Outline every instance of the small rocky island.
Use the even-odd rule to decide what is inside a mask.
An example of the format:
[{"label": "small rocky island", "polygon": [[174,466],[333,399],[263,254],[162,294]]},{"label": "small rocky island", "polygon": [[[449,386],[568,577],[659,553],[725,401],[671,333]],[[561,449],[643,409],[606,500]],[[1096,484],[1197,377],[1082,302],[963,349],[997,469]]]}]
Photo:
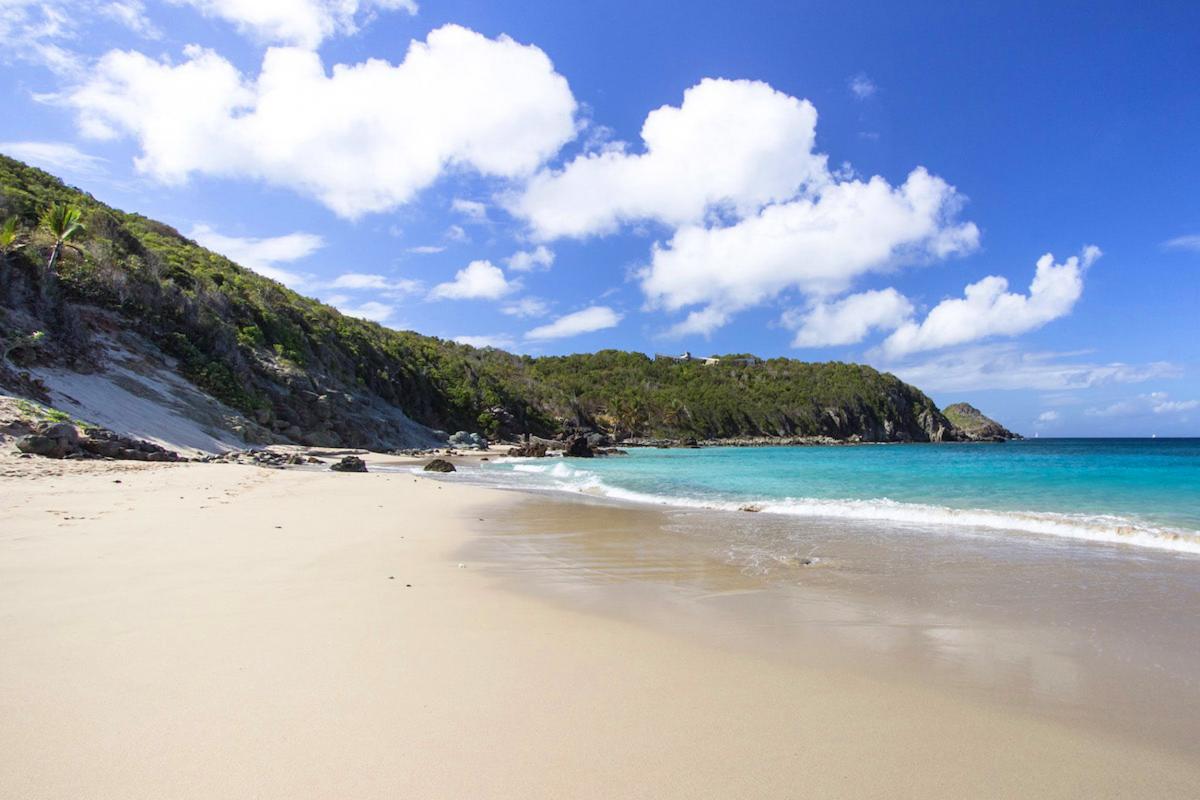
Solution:
[{"label": "small rocky island", "polygon": [[999,442],[1023,438],[1022,436],[1011,431],[985,415],[975,407],[965,402],[948,405],[943,411],[944,416],[952,423],[966,441],[988,441]]}]

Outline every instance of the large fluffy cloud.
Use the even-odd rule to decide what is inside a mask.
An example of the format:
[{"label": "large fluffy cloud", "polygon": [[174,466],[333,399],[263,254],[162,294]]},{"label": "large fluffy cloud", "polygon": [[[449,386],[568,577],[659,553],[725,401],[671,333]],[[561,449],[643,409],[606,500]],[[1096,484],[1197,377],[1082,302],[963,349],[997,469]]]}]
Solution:
[{"label": "large fluffy cloud", "polygon": [[534,237],[545,240],[610,233],[624,223],[657,222],[673,228],[668,241],[654,244],[649,264],[638,273],[649,307],[690,313],[671,329],[674,334],[707,334],[729,321],[735,313],[794,289],[816,301],[846,290],[865,273],[890,269],[904,262],[923,261],[967,252],[977,247],[979,232],[973,223],[956,220],[963,201],[952,185],[918,167],[897,187],[878,176],[859,180],[848,168],[830,171],[825,154],[814,151],[817,114],[812,105],[759,82],[707,79],[686,91],[679,107],[665,106],[648,113],[643,128],[641,153],[621,144],[577,157],[560,169],[537,172],[522,193],[506,198],[508,210],[527,221]]},{"label": "large fluffy cloud", "polygon": [[457,272],[453,281],[442,283],[434,287],[430,294],[430,299],[498,299],[512,292],[517,288],[516,284],[507,280],[502,270],[486,260],[476,260]]},{"label": "large fluffy cloud", "polygon": [[208,16],[217,17],[233,24],[240,30],[262,41],[274,43],[279,42],[313,49],[326,38],[335,34],[348,34],[356,32],[362,19],[378,11],[402,10],[414,15],[418,10],[415,0],[173,0],[174,2],[191,6]]},{"label": "large fluffy cloud", "polygon": [[988,276],[966,287],[962,298],[947,299],[935,306],[922,322],[909,321],[894,331],[882,344],[883,353],[893,357],[970,342],[997,335],[1013,336],[1035,329],[1070,312],[1083,291],[1083,272],[1102,254],[1098,247],[1088,245],[1078,257],[1074,256],[1057,265],[1052,254],[1046,253],[1037,262],[1035,276],[1026,295],[1008,292],[1008,281],[1000,276]]},{"label": "large fluffy cloud", "polygon": [[784,324],[797,330],[792,343],[793,347],[818,347],[853,344],[861,341],[873,330],[893,330],[910,318],[913,313],[913,307],[909,300],[892,288],[854,294],[832,303],[818,303],[801,314],[784,314]]},{"label": "large fluffy cloud", "polygon": [[817,300],[846,290],[863,274],[892,268],[903,261],[922,261],[967,252],[977,247],[979,231],[972,223],[955,220],[963,201],[952,186],[919,167],[901,185],[893,186],[879,176],[865,181],[828,168],[826,155],[814,151],[817,114],[812,105],[759,82],[706,79],[686,92],[680,107],[664,106],[649,113],[642,128],[642,153],[621,144],[577,157],[559,170],[543,170],[531,179],[523,193],[507,198],[508,209],[528,222],[535,238],[579,237],[611,232],[624,223],[655,221],[674,228],[668,242],[654,245],[649,263],[638,275],[649,307],[690,313],[670,330],[675,335],[708,334],[740,311],[795,289]]},{"label": "large fluffy cloud", "polygon": [[953,222],[960,201],[953,187],[919,167],[897,188],[882,179],[834,181],[823,188],[818,195],[766,206],[758,213],[732,225],[713,227],[692,224],[678,229],[665,246],[654,246],[650,264],[640,274],[642,288],[651,305],[675,310],[694,305],[706,306],[688,319],[705,318],[713,324],[695,326],[691,332],[703,333],[725,322],[733,312],[756,305],[792,288],[817,297],[841,292],[866,273],[888,269],[900,261],[939,258],[975,249],[979,232],[973,224]]},{"label": "large fluffy cloud", "polygon": [[539,238],[578,237],[613,231],[622,221],[655,220],[674,226],[701,220],[713,206],[725,206],[746,214],[767,202],[792,197],[805,183],[825,181],[825,157],[813,152],[817,114],[811,103],[778,92],[762,82],[707,79],[686,91],[680,107],[664,106],[649,113],[641,131],[645,152],[632,154],[623,144],[576,158],[559,171],[543,171],[534,177],[521,195],[508,199],[511,212],[527,220]]},{"label": "large fluffy cloud", "polygon": [[452,24],[432,31],[425,42],[413,42],[400,65],[373,59],[354,65],[338,65],[328,74],[316,53],[297,48],[268,49],[258,78],[246,79],[229,61],[211,51],[189,46],[181,63],[162,62],[133,51],[112,51],[102,57],[89,77],[62,97],[77,110],[82,133],[94,137],[134,136],[142,146],[136,168],[163,182],[180,184],[193,174],[255,178],[315,197],[337,213],[348,218],[405,204],[448,169],[466,168],[484,175],[513,178],[528,175],[575,135],[575,102],[565,79],[556,73],[546,53],[503,36],[493,39]]}]

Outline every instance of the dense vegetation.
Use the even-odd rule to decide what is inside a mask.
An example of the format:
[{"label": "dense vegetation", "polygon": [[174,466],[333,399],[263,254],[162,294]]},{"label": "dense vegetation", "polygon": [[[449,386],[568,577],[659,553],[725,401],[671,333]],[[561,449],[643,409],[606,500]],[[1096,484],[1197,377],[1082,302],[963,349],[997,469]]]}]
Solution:
[{"label": "dense vegetation", "polygon": [[[927,396],[890,375],[859,365],[802,363],[783,358],[748,364],[730,359],[713,365],[652,360],[642,354],[613,351],[536,359],[395,330],[344,315],[203,248],[162,223],[112,208],[40,171],[0,155],[0,221],[15,216],[25,247],[7,249],[0,265],[0,339],[14,343],[45,327],[50,346],[22,357],[52,359],[84,367],[94,360],[95,313],[114,315],[178,360],[181,371],[194,383],[250,417],[302,441],[380,446],[402,444],[379,425],[379,409],[398,409],[432,429],[480,431],[491,436],[528,432],[548,436],[572,427],[596,427],[622,435],[719,437],[824,435],[884,440],[938,438],[951,428]],[[48,263],[57,242],[41,222],[56,203],[80,209],[82,222],[52,265]]]}]

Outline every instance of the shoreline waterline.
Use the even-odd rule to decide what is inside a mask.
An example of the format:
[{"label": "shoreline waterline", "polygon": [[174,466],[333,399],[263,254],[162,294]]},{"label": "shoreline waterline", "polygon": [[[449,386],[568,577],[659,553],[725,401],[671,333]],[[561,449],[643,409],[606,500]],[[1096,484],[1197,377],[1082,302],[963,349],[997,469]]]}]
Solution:
[{"label": "shoreline waterline", "polygon": [[[843,519],[927,529],[942,527],[1023,533],[1200,555],[1200,440],[1117,440],[1097,445],[1087,440],[1025,441],[972,451],[945,452],[940,445],[914,445],[903,448],[782,447],[774,450],[739,448],[645,452],[594,460],[498,458],[468,477],[488,486],[521,486],[599,496],[657,506],[753,511],[805,518]],[[522,479],[505,473],[529,473]]]}]

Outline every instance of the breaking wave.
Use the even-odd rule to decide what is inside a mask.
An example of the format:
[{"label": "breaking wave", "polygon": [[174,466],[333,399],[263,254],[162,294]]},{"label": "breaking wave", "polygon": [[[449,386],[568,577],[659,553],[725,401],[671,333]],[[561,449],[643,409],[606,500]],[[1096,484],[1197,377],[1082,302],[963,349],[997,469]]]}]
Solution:
[{"label": "breaking wave", "polygon": [[633,490],[606,483],[597,473],[561,461],[503,458],[496,461],[508,469],[484,468],[471,477],[481,482],[508,487],[569,492],[641,504],[722,511],[747,511],[803,518],[904,524],[919,527],[940,526],[1020,532],[1110,544],[1120,544],[1200,555],[1200,533],[1151,525],[1121,516],[962,508],[891,500],[887,498],[860,499],[786,498],[782,499],[730,498],[656,494]]}]

